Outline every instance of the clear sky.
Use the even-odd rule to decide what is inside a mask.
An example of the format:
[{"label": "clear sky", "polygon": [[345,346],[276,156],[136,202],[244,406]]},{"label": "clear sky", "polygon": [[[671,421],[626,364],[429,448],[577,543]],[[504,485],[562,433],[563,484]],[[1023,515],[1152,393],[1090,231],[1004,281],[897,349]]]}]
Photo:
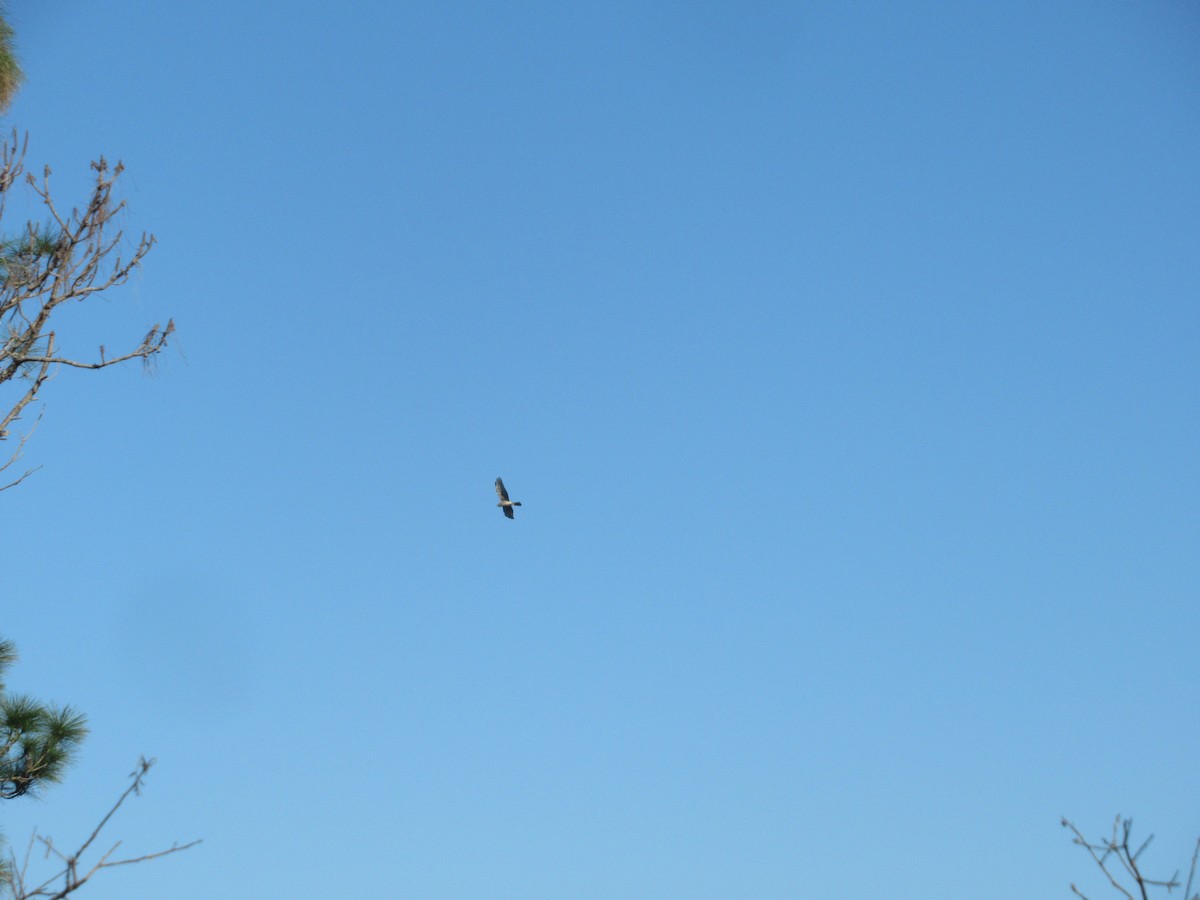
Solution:
[{"label": "clear sky", "polygon": [[[30,169],[50,163],[61,202],[81,202],[92,157],[125,161],[126,228],[160,240],[128,288],[61,316],[59,342],[82,355],[175,317],[179,339],[148,378],[139,365],[57,378],[25,460],[44,468],[0,499],[5,552],[0,629],[23,653],[10,686],[86,710],[93,731],[66,783],[39,800],[5,804],[0,827],[20,846],[35,823],[66,844],[85,837],[142,753],[159,758],[146,792],[110,826],[131,855],[199,836],[205,844],[180,856],[105,874],[82,892],[90,900],[139,897],[679,898],[1061,898],[1092,866],[1059,825],[1061,815],[1098,834],[1121,812],[1158,837],[1145,860],[1162,875],[1185,866],[1200,830],[1200,602],[1200,6],[1190,0],[950,2],[263,3],[9,2],[28,81],[4,123],[30,133]],[[496,475],[523,504],[511,523],[495,508]]]}]

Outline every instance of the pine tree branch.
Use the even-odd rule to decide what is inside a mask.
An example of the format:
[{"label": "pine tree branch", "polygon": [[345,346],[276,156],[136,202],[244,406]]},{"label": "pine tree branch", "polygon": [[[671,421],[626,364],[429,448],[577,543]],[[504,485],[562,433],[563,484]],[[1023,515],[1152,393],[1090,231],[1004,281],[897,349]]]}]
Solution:
[{"label": "pine tree branch", "polygon": [[[40,201],[49,219],[44,223],[28,222],[18,237],[0,240],[0,386],[20,376],[30,382],[0,418],[0,441],[9,438],[9,426],[18,419],[26,407],[38,398],[47,380],[60,367],[97,370],[135,359],[149,360],[165,349],[176,328],[172,319],[164,326],[156,324],[135,347],[111,357],[101,344],[97,360],[82,359],[56,351],[56,336],[50,325],[56,310],[69,301],[82,301],[126,282],[155,244],[155,236],[143,233],[127,256],[120,251],[126,241],[117,221],[126,204],[114,198],[114,187],[124,168],[120,161],[113,167],[102,157],[91,165],[95,177],[86,206],[65,213],[51,196],[51,169],[45,166],[39,180],[29,173],[25,180]],[[0,213],[3,209],[7,193],[22,172],[28,139],[20,140],[15,130],[10,139],[0,144]],[[27,433],[14,454],[0,468],[1,472],[19,458]],[[37,469],[30,469],[0,490],[17,485]]]}]

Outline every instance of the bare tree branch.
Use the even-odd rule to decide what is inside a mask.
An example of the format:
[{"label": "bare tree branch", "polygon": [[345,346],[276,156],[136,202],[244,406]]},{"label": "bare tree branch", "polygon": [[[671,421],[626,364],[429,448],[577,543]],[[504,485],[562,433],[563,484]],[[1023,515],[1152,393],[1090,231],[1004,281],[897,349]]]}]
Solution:
[{"label": "bare tree branch", "polygon": [[1200,894],[1192,895],[1192,884],[1197,871],[1197,865],[1200,860],[1200,839],[1198,839],[1193,855],[1189,871],[1189,875],[1185,889],[1184,900],[1195,900]]},{"label": "bare tree branch", "polygon": [[[81,873],[80,864],[82,856],[97,839],[105,826],[130,795],[140,794],[145,775],[155,763],[154,759],[147,760],[143,757],[139,761],[137,769],[129,775],[133,780],[75,853],[63,853],[48,836],[34,834],[19,867],[14,856],[10,860],[10,886],[15,900],[30,900],[34,898],[48,898],[52,900],[62,900],[82,886],[98,872],[104,869],[152,860],[188,849],[202,842],[199,838],[184,844],[173,844],[170,848],[133,857],[118,859],[110,858],[120,846],[119,841]],[[57,857],[63,868],[37,885],[28,884],[28,869],[34,843],[41,843],[44,848],[44,858]]]},{"label": "bare tree branch", "polygon": [[[105,358],[103,344],[100,348],[100,360],[96,362],[84,362],[55,356],[12,355],[21,363],[39,363],[45,365],[61,365],[89,369],[100,369],[136,358],[147,358],[165,347],[168,337],[176,330],[172,319],[165,328],[156,324],[136,349],[121,356],[109,359]],[[55,333],[51,332],[49,337],[53,338]]]},{"label": "bare tree branch", "polygon": [[[92,163],[94,179],[87,205],[65,214],[51,197],[50,168],[45,166],[40,180],[29,174],[25,179],[49,216],[44,223],[29,221],[15,237],[0,240],[0,387],[19,377],[29,383],[0,418],[0,441],[9,438],[9,426],[18,419],[27,405],[40,398],[40,391],[58,367],[98,370],[134,359],[150,360],[165,348],[175,329],[174,321],[156,325],[130,350],[110,355],[102,344],[96,360],[83,360],[56,352],[56,336],[49,323],[56,310],[69,301],[82,301],[126,282],[156,242],[154,236],[143,233],[128,254],[121,253],[127,242],[117,222],[125,203],[114,198],[114,187],[124,168],[120,161],[112,168],[103,157]],[[0,214],[3,210],[8,191],[22,174],[28,139],[20,140],[16,132],[0,145]],[[20,448],[0,470],[19,458]],[[17,484],[32,472],[33,468],[5,488]]]},{"label": "bare tree branch", "polygon": [[[1150,900],[1150,888],[1165,888],[1168,894],[1180,886],[1178,870],[1168,881],[1148,878],[1139,867],[1139,858],[1154,838],[1152,833],[1135,851],[1131,849],[1132,819],[1124,819],[1118,815],[1113,824],[1111,836],[1101,842],[1094,843],[1085,838],[1076,826],[1064,817],[1060,823],[1074,834],[1073,843],[1085,848],[1093,860],[1115,890],[1129,900]],[[1183,900],[1200,900],[1200,894],[1192,895],[1191,888],[1200,858],[1200,840],[1193,856]],[[1071,890],[1084,900],[1088,900],[1075,884],[1070,884]]]}]

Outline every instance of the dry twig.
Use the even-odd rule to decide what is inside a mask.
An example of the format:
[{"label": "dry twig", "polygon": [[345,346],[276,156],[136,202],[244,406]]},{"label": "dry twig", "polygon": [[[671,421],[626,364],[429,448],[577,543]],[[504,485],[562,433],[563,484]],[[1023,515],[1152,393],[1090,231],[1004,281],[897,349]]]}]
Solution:
[{"label": "dry twig", "polygon": [[[122,255],[124,236],[116,222],[125,204],[114,199],[114,187],[124,167],[119,162],[112,168],[103,157],[91,164],[95,175],[91,195],[85,208],[62,212],[51,197],[49,166],[38,181],[31,173],[26,180],[48,214],[47,223],[28,222],[18,236],[0,242],[0,387],[18,377],[28,384],[0,420],[0,441],[9,438],[9,428],[36,398],[57,366],[98,370],[136,358],[148,361],[164,348],[175,329],[173,321],[155,325],[134,348],[112,357],[101,346],[96,360],[79,360],[56,352],[56,334],[49,326],[53,313],[67,301],[79,301],[124,283],[154,245],[154,236],[143,233],[130,254]],[[0,211],[2,215],[8,191],[21,175],[27,143],[14,134],[0,146]],[[1,472],[19,459],[28,431],[6,463],[0,466]],[[0,489],[13,486],[32,473],[32,469]]]},{"label": "dry twig", "polygon": [[[1153,833],[1135,850],[1131,847],[1132,819],[1124,819],[1118,815],[1113,824],[1111,837],[1095,844],[1085,838],[1076,826],[1064,817],[1060,823],[1074,834],[1073,843],[1085,848],[1112,887],[1128,900],[1149,900],[1151,888],[1165,888],[1168,894],[1180,886],[1178,870],[1169,880],[1151,879],[1144,874],[1139,865],[1140,856],[1153,840]],[[1193,856],[1183,900],[1200,900],[1200,894],[1191,894],[1192,883],[1200,860],[1200,840]],[[1073,893],[1084,900],[1090,900],[1073,882],[1070,886]]]},{"label": "dry twig", "polygon": [[[87,869],[81,869],[81,858],[97,838],[104,827],[131,794],[140,794],[146,772],[155,764],[155,760],[142,758],[131,775],[132,781],[77,851],[67,854],[58,849],[50,837],[36,834],[32,835],[24,857],[19,867],[15,858],[11,859],[10,870],[11,882],[9,886],[15,900],[30,900],[34,898],[47,898],[51,900],[62,900],[82,886],[94,875],[102,869],[148,861],[188,849],[200,843],[199,839],[183,844],[174,844],[168,849],[123,859],[110,859],[121,844],[116,843]],[[28,881],[28,868],[34,845],[39,843],[44,846],[44,858],[56,857],[64,868],[35,886]]]}]

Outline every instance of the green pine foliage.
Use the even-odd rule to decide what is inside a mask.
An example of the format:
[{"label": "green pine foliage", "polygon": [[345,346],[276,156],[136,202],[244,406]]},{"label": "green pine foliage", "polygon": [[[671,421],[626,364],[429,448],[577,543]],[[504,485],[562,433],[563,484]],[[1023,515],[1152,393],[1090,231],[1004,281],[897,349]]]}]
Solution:
[{"label": "green pine foliage", "polygon": [[0,113],[7,111],[23,80],[24,76],[15,56],[14,47],[14,32],[0,9]]},{"label": "green pine foliage", "polygon": [[4,683],[4,676],[17,657],[12,642],[0,640],[0,799],[11,799],[36,790],[43,785],[59,782],[87,733],[85,716],[71,707],[44,704],[25,695],[9,694]]},{"label": "green pine foliage", "polygon": [[49,226],[35,226],[31,224],[26,232],[15,238],[0,239],[0,291],[7,289],[15,290],[31,286],[48,278],[53,259],[64,247],[61,234]]},{"label": "green pine foliage", "polygon": [[[69,706],[61,707],[43,704],[27,696],[8,693],[4,677],[17,659],[17,652],[12,642],[0,638],[0,799],[12,799],[28,793],[36,793],[41,786],[60,781],[87,732],[85,716]],[[12,875],[8,860],[0,857],[0,888],[11,886]]]}]

